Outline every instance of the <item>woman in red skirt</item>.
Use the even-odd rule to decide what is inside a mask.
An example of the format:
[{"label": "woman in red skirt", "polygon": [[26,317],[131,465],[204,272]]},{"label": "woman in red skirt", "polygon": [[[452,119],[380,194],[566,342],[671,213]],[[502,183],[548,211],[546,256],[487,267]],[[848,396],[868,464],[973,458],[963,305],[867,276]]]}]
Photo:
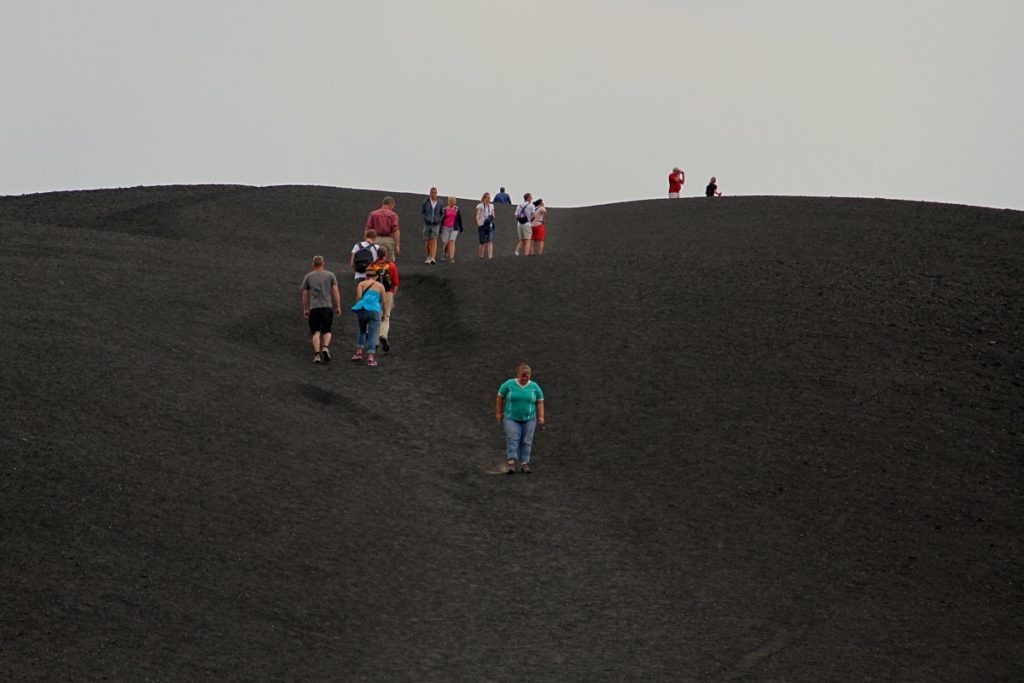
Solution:
[{"label": "woman in red skirt", "polygon": [[538,199],[534,202],[535,210],[531,226],[532,239],[534,248],[533,252],[537,255],[542,255],[546,236],[546,216],[547,210],[542,199]]}]

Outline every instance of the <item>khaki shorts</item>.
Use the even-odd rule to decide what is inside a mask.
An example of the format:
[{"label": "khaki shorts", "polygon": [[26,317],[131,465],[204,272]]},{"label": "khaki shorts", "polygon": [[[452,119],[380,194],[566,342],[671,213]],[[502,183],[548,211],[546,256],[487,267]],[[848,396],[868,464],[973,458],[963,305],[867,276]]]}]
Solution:
[{"label": "khaki shorts", "polygon": [[375,243],[379,246],[385,247],[387,250],[389,260],[395,261],[397,254],[396,254],[394,238],[390,236],[386,236],[382,237],[377,237]]},{"label": "khaki shorts", "polygon": [[528,223],[524,224],[517,224],[517,229],[520,240],[532,240],[532,225]]}]

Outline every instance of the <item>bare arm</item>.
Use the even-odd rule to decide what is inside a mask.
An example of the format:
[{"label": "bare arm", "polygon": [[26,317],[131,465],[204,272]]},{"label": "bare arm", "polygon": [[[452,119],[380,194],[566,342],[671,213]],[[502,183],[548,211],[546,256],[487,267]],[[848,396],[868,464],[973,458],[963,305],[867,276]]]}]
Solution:
[{"label": "bare arm", "polygon": [[309,318],[309,294],[307,289],[302,289],[301,295],[303,314],[304,318]]},{"label": "bare arm", "polygon": [[499,393],[496,398],[496,409],[495,416],[496,422],[501,422],[503,415],[505,400]]},{"label": "bare arm", "polygon": [[391,310],[391,305],[388,303],[386,293],[384,290],[384,286],[379,283],[374,283],[371,287],[379,294],[381,295],[381,317],[385,317]]},{"label": "bare arm", "polygon": [[545,416],[544,399],[539,399],[536,404],[537,414],[539,424],[544,425],[545,423]]},{"label": "bare arm", "polygon": [[341,314],[341,300],[340,291],[338,285],[334,284],[332,287],[332,296],[335,306],[335,313],[339,315]]}]

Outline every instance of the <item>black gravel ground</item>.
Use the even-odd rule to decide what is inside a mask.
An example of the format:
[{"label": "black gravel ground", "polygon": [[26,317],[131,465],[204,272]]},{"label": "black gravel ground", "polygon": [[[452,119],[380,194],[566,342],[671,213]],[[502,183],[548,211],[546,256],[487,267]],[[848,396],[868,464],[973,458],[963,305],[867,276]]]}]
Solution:
[{"label": "black gravel ground", "polygon": [[[344,361],[354,343],[354,315],[337,322],[333,364],[313,366],[297,288],[315,252],[337,271],[383,193],[312,187],[188,186],[0,197],[0,359],[3,405],[0,415],[0,678],[8,680],[257,678],[364,680],[1003,680],[1024,678],[1024,590],[1022,584],[1024,213],[960,206],[858,199],[738,197],[650,201],[575,209],[551,208],[547,254],[515,259],[511,208],[501,217],[496,258],[480,262],[469,230],[454,264],[423,265],[416,196],[396,195],[406,231],[391,351],[376,369]],[[493,419],[493,394],[523,360],[546,392],[549,425],[537,435],[534,475],[500,476],[502,437]]]}]

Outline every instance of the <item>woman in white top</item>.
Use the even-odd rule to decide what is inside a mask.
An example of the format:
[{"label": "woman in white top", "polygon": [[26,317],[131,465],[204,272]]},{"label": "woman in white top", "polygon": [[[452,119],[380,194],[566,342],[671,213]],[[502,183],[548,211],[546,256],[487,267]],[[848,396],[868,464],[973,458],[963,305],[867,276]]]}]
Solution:
[{"label": "woman in white top", "polygon": [[485,192],[476,208],[476,218],[478,227],[479,245],[478,257],[483,259],[486,251],[487,259],[493,258],[493,240],[495,229],[495,215],[494,206],[491,202],[491,196],[489,192]]},{"label": "woman in white top", "polygon": [[531,223],[531,240],[533,244],[533,253],[539,255],[543,253],[544,246],[546,238],[546,218],[547,210],[542,198],[533,202],[535,209]]}]

